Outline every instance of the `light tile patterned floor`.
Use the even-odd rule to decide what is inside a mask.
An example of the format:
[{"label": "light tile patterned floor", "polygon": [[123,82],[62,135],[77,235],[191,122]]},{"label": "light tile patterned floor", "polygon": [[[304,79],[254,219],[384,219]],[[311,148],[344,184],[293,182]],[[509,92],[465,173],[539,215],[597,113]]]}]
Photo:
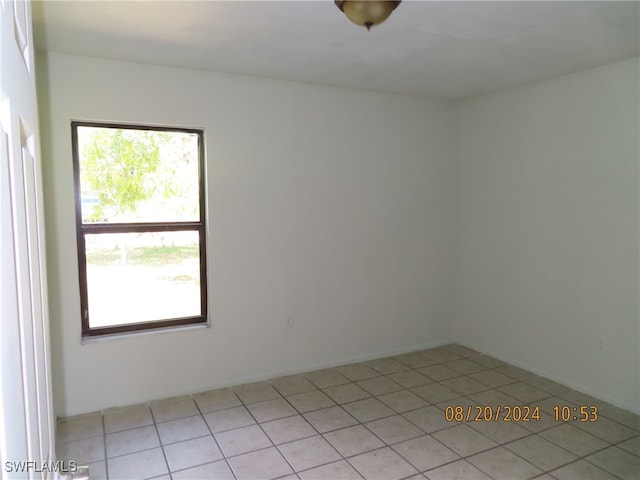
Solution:
[{"label": "light tile patterned floor", "polygon": [[[90,465],[91,479],[127,480],[153,478],[171,480],[226,479],[357,479],[376,480],[425,479],[434,480],[467,479],[640,479],[640,417],[526,371],[456,344],[424,351],[256,383],[63,419],[57,425],[57,457]],[[553,406],[597,405],[599,417],[595,422],[572,421],[555,421]],[[504,412],[494,421],[496,406],[539,406],[540,420],[504,422]],[[464,417],[471,406],[471,420],[446,421],[447,406],[461,406]],[[492,406],[491,421],[473,421],[477,406]]]}]

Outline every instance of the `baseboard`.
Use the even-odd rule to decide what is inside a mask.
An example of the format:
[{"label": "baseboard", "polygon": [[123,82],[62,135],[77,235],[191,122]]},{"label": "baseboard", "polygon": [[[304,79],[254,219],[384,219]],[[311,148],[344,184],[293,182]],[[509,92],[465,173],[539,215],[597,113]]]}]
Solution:
[{"label": "baseboard", "polygon": [[454,343],[477,351],[490,356],[514,366],[526,370],[535,374],[566,386],[574,390],[598,399],[617,407],[639,415],[640,415],[640,407],[625,404],[617,399],[609,396],[600,392],[596,392],[590,389],[565,378],[559,376],[530,366],[524,363],[495,352],[489,351],[464,342],[455,341]]},{"label": "baseboard", "polygon": [[193,394],[206,391],[263,381],[283,376],[300,374],[307,372],[378,359],[437,347],[454,343],[453,340],[447,339],[418,344],[399,348],[342,358],[338,360],[300,365],[290,368],[267,371],[254,375],[245,375],[222,380],[218,382],[196,385],[181,389],[169,390],[151,398],[137,398],[127,399],[124,403],[113,405],[97,405],[90,410],[65,412],[58,414],[58,418],[76,416],[100,412],[110,408],[117,408],[139,404],[161,399]]}]

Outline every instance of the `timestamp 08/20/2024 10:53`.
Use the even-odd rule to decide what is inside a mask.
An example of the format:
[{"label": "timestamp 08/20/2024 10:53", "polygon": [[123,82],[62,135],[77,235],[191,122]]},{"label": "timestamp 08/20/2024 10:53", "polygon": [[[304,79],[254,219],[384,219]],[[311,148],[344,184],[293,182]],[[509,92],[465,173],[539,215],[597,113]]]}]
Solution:
[{"label": "timestamp 08/20/2024 10:53", "polygon": [[[445,409],[445,420],[449,422],[534,422],[541,420],[541,407],[528,405],[498,405],[494,406],[488,405],[447,405]],[[598,407],[594,405],[560,405],[552,407],[550,414],[556,422],[596,422],[598,418]]]}]

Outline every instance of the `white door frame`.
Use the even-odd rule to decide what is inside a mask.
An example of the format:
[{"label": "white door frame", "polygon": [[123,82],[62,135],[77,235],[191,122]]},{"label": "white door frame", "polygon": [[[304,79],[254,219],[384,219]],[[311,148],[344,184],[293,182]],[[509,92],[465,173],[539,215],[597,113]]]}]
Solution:
[{"label": "white door frame", "polygon": [[49,328],[45,257],[43,200],[35,77],[34,53],[30,2],[23,0],[0,0],[0,296],[0,477],[4,480],[17,478],[50,479],[60,476],[55,460],[54,423],[51,388]]}]

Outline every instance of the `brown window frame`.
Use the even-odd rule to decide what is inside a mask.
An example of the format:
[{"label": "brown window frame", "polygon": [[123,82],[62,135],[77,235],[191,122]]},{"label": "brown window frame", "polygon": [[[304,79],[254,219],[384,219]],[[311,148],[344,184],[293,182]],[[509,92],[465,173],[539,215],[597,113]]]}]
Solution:
[{"label": "brown window frame", "polygon": [[[71,121],[75,206],[81,312],[82,338],[145,331],[191,325],[206,324],[208,320],[206,250],[206,217],[204,131],[199,129],[130,124],[77,121]],[[99,223],[83,223],[82,218],[82,201],[80,179],[80,168],[78,146],[78,127],[93,127],[138,130],[180,132],[196,134],[198,138],[198,150],[199,220],[194,222]],[[90,328],[89,320],[85,234],[118,233],[166,232],[168,231],[197,231],[199,239],[200,289],[201,315],[186,317]]]}]

